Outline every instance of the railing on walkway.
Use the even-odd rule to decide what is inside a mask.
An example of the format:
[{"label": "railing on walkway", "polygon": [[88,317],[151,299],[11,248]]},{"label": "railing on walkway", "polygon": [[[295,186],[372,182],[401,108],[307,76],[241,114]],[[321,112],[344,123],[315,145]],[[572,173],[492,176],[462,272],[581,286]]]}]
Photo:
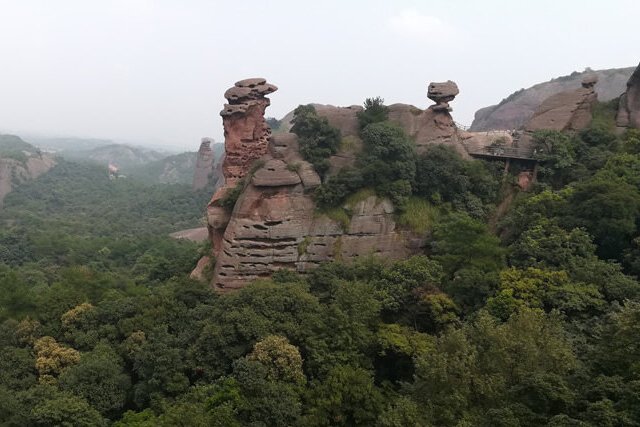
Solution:
[{"label": "railing on walkway", "polygon": [[532,148],[522,147],[513,147],[495,146],[473,147],[468,146],[467,150],[471,156],[506,159],[514,159],[535,160],[534,154]]}]

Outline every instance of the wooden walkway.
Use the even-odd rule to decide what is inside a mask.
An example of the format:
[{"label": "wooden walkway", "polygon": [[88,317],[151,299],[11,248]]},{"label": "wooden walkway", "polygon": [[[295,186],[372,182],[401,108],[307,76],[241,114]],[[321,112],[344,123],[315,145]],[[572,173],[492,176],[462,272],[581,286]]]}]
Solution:
[{"label": "wooden walkway", "polygon": [[466,147],[469,154],[474,157],[493,159],[512,159],[536,161],[532,148],[522,147],[512,147],[490,146],[486,146],[484,147]]}]

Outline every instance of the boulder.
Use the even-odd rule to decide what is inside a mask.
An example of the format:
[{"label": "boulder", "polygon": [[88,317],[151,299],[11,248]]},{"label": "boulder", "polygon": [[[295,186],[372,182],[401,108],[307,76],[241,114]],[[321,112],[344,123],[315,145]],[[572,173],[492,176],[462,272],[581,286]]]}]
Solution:
[{"label": "boulder", "polygon": [[456,83],[450,80],[446,82],[437,83],[435,82],[431,82],[428,87],[428,98],[437,103],[429,108],[436,111],[443,110],[450,111],[450,107],[448,103],[454,100],[455,96],[459,94],[459,90]]},{"label": "boulder", "polygon": [[266,162],[264,166],[255,172],[252,177],[252,182],[255,187],[274,187],[296,185],[300,183],[301,179],[297,172],[289,169],[287,165],[283,160],[273,159]]}]

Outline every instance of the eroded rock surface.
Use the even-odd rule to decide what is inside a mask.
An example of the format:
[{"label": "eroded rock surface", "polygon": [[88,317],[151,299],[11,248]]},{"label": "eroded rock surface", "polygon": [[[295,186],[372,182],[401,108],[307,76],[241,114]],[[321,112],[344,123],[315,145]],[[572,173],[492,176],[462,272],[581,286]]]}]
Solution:
[{"label": "eroded rock surface", "polygon": [[620,99],[618,113],[616,119],[617,126],[622,130],[626,128],[640,128],[640,65],[639,65],[628,80],[626,90]]},{"label": "eroded rock surface", "polygon": [[210,144],[214,141],[210,138],[202,138],[200,147],[197,154],[196,162],[192,187],[195,190],[199,190],[207,187],[210,182],[214,172],[214,167],[215,157]]},{"label": "eroded rock surface", "polygon": [[[258,278],[267,277],[282,268],[305,272],[323,262],[334,260],[348,261],[372,254],[391,260],[404,258],[420,251],[425,242],[423,238],[397,227],[393,205],[388,200],[365,194],[351,205],[336,208],[342,215],[327,215],[317,210],[312,196],[314,188],[321,184],[321,179],[311,164],[300,156],[297,136],[286,131],[288,124],[285,119],[276,135],[271,134],[264,120],[264,110],[269,104],[264,95],[273,91],[274,86],[267,84],[264,79],[252,79],[239,82],[225,94],[229,103],[222,112],[225,135],[225,150],[227,158],[223,164],[225,185],[217,191],[207,209],[208,229],[216,261],[211,284],[217,291],[224,292],[241,287]],[[404,104],[389,105],[389,120],[401,127],[416,144],[416,152],[421,153],[430,144],[447,144],[468,158],[464,143],[478,136],[458,130],[450,113],[449,104],[459,92],[454,82],[429,85],[428,96],[437,103],[424,109]],[[340,130],[343,140],[338,153],[330,158],[331,174],[353,164],[363,147],[359,135],[357,113],[363,109],[359,106],[341,107],[314,105],[319,115],[327,118],[330,124]],[[221,198],[241,181],[243,188],[232,211],[220,205]],[[203,260],[193,277],[202,277]],[[480,138],[475,142],[489,144],[489,138]]]},{"label": "eroded rock surface", "polygon": [[4,198],[19,184],[32,180],[49,171],[56,163],[55,158],[51,155],[44,153],[34,152],[32,153],[24,152],[27,157],[25,161],[16,160],[12,158],[4,158],[0,156],[0,207],[2,206]]},{"label": "eroded rock surface", "polygon": [[525,126],[525,131],[531,132],[536,130],[545,129],[564,131],[571,131],[584,129],[591,123],[592,117],[592,108],[594,103],[597,102],[597,97],[594,87],[597,81],[597,77],[593,74],[588,74],[583,80],[582,87],[575,90],[558,93],[546,99],[540,106],[531,119]]},{"label": "eroded rock surface", "polygon": [[263,78],[253,78],[239,81],[225,93],[225,98],[228,100],[220,114],[223,119],[223,123],[225,139],[225,158],[223,164],[223,170],[226,186],[231,186],[246,175],[254,161],[266,154],[271,131],[264,118],[266,108],[270,105],[270,100],[265,96],[276,91],[277,87],[268,83]]},{"label": "eroded rock surface", "polygon": [[510,95],[498,104],[479,109],[476,113],[470,131],[508,130],[522,129],[545,100],[553,95],[579,88],[584,77],[592,73],[598,76],[598,83],[595,89],[599,101],[603,102],[617,98],[625,90],[626,84],[634,70],[634,67],[627,68],[577,72],[535,85],[526,89],[522,89]]},{"label": "eroded rock surface", "polygon": [[430,83],[428,87],[428,98],[436,102],[436,105],[429,107],[431,109],[437,111],[441,110],[452,111],[448,103],[454,100],[455,96],[459,94],[459,90],[457,84],[450,80],[449,81],[440,83],[434,82]]}]

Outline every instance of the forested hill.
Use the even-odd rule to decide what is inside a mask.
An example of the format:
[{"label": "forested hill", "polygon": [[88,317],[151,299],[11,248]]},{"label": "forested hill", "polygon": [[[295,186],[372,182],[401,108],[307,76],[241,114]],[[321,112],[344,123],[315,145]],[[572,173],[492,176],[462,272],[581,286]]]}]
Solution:
[{"label": "forested hill", "polygon": [[208,195],[202,192],[193,192],[187,185],[145,185],[133,180],[123,179],[109,180],[106,168],[60,160],[59,164],[48,173],[35,180],[20,186],[6,198],[4,208],[0,213],[0,249],[1,261],[10,265],[18,265],[35,260],[64,265],[78,264],[98,258],[106,261],[113,257],[131,255],[118,252],[128,245],[135,246],[145,239],[166,240],[166,235],[171,232],[199,225]]},{"label": "forested hill", "polygon": [[[420,156],[408,152],[406,159],[417,162],[416,191],[404,204],[398,222],[427,241],[423,254],[393,263],[364,255],[350,266],[335,260],[302,275],[285,269],[227,295],[215,295],[207,285],[187,279],[198,255],[211,250],[165,237],[167,232],[197,225],[210,194],[193,193],[184,185],[146,186],[131,180],[107,180],[106,171],[68,161],[7,197],[0,230],[0,424],[11,426],[374,426],[587,427],[640,425],[640,283],[640,133],[634,129],[617,136],[613,131],[613,103],[598,106],[591,127],[573,135],[543,130],[532,135],[540,164],[538,183],[528,193],[517,191],[518,166],[513,164],[510,174],[503,174],[505,164],[465,159],[447,147],[436,145]],[[374,123],[372,128],[392,131],[395,143],[406,143],[402,130]],[[339,181],[325,197],[350,191],[344,181]]]}]

